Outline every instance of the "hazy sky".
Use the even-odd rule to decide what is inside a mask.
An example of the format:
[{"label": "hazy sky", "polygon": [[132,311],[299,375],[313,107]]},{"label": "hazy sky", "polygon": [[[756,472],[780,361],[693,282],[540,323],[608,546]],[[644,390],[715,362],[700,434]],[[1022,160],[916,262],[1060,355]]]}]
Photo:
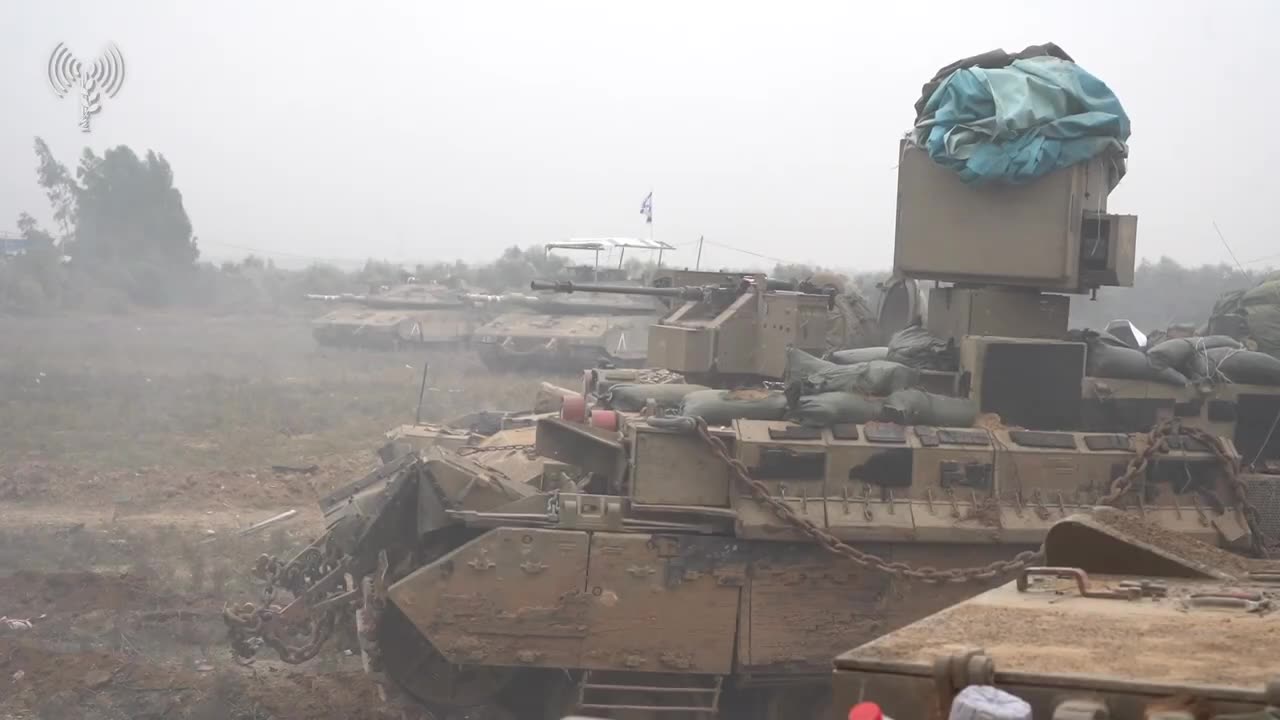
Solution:
[{"label": "hazy sky", "polygon": [[[82,147],[134,146],[168,156],[205,256],[225,259],[251,248],[285,259],[485,260],[510,244],[532,245],[576,236],[647,235],[638,206],[651,188],[655,198],[655,237],[684,247],[671,260],[692,266],[697,237],[777,258],[870,269],[891,265],[897,139],[909,128],[919,87],[944,63],[986,50],[1055,41],[1115,90],[1133,120],[1129,174],[1112,197],[1111,210],[1139,214],[1139,254],[1196,263],[1229,260],[1211,224],[1216,220],[1240,261],[1280,260],[1280,213],[1274,207],[1280,151],[1266,139],[1250,145],[1249,133],[1267,131],[1276,113],[1274,31],[1280,24],[1279,2],[1019,2],[1010,4],[678,1],[228,2],[3,0],[0,17],[0,227],[10,229],[22,209],[47,219],[47,204],[35,181],[32,136],[43,136],[63,160],[73,164]],[[48,55],[59,41],[86,59],[114,41],[129,69],[120,95],[106,101],[89,134],[79,132],[76,98],[57,99],[44,78]],[[707,245],[703,264],[742,265],[752,257]]]}]

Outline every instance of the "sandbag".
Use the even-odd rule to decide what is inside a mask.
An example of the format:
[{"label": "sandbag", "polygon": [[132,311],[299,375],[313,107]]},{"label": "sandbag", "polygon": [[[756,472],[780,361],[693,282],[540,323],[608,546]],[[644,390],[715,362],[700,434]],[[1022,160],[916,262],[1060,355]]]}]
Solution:
[{"label": "sandbag", "polygon": [[787,405],[785,394],[779,391],[753,390],[701,390],[692,392],[685,396],[681,404],[680,412],[682,416],[701,418],[711,425],[727,425],[736,419],[769,420],[782,420],[786,413]]},{"label": "sandbag", "polygon": [[613,386],[603,400],[607,408],[627,412],[637,412],[643,409],[649,399],[653,399],[660,408],[678,408],[685,396],[696,391],[707,390],[707,386],[692,384],[634,384],[626,383]]},{"label": "sandbag", "polygon": [[1266,353],[1229,348],[1217,348],[1197,355],[1193,362],[1193,376],[1198,380],[1272,386],[1280,386],[1280,360]]},{"label": "sandbag", "polygon": [[846,392],[829,392],[801,397],[789,415],[790,419],[802,425],[814,427],[824,427],[844,423],[863,423],[877,420],[881,416],[883,404],[881,401]]},{"label": "sandbag", "polygon": [[1190,363],[1195,353],[1223,347],[1239,349],[1243,346],[1232,337],[1222,335],[1182,338],[1166,340],[1150,348],[1146,353],[1151,365],[1155,369],[1173,368],[1185,374],[1190,368]]},{"label": "sandbag", "polygon": [[786,350],[786,362],[783,381],[790,384],[804,378],[812,373],[839,367],[834,363],[820,359],[798,348],[791,347]]},{"label": "sandbag", "polygon": [[953,371],[958,368],[958,352],[954,343],[940,339],[918,325],[913,325],[897,332],[890,338],[885,359],[918,369],[927,370]]},{"label": "sandbag", "polygon": [[1257,350],[1268,354],[1274,357],[1280,357],[1280,305],[1256,305],[1248,307],[1245,311],[1244,321],[1247,326],[1249,335],[1255,343]]},{"label": "sandbag", "polygon": [[1103,378],[1151,381],[1176,386],[1187,385],[1187,376],[1172,367],[1158,368],[1153,366],[1146,355],[1140,351],[1120,346],[1113,346],[1096,340],[1089,343],[1087,354],[1086,371],[1089,376]]},{"label": "sandbag", "polygon": [[867,347],[834,351],[826,356],[826,361],[841,365],[848,365],[886,359],[888,352],[888,347]]},{"label": "sandbag", "polygon": [[881,418],[887,421],[905,425],[931,425],[949,427],[968,427],[972,425],[978,413],[978,406],[976,401],[970,399],[939,395],[916,389],[896,391],[885,400]]},{"label": "sandbag", "polygon": [[863,395],[884,396],[895,391],[915,386],[919,379],[919,371],[901,364],[887,361],[872,361],[853,365],[839,366],[813,373],[788,386],[788,394],[791,398],[830,392],[851,392]]},{"label": "sandbag", "polygon": [[1242,306],[1249,307],[1259,305],[1280,305],[1280,279],[1264,282],[1243,293],[1239,301]]}]

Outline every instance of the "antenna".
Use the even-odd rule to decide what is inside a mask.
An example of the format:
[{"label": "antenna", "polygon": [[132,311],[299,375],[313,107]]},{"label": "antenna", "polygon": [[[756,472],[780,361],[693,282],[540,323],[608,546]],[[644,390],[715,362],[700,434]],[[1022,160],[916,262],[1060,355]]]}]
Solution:
[{"label": "antenna", "polygon": [[1211,220],[1214,229],[1231,258],[1238,268],[1242,275],[1248,276],[1248,274],[1243,267],[1234,254],[1221,231],[1217,225],[1215,220]]},{"label": "antenna", "polygon": [[424,362],[420,390],[417,407],[415,414],[415,425],[421,425],[421,415],[422,405],[425,394],[425,390],[429,367],[429,362]]}]

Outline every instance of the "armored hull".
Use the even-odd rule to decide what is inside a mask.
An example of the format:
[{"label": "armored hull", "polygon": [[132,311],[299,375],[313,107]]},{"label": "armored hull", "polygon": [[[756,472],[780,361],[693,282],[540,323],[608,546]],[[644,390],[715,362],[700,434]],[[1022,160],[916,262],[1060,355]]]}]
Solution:
[{"label": "armored hull", "polygon": [[[541,474],[524,483],[452,451],[432,447],[403,457],[322,501],[332,529],[311,554],[329,559],[310,574],[364,577],[362,595],[322,581],[294,588],[301,603],[293,621],[288,609],[228,616],[233,630],[302,635],[297,622],[356,622],[365,628],[363,651],[370,666],[403,701],[421,704],[439,717],[556,717],[576,710],[606,717],[825,718],[830,657],[982,592],[1038,560],[1037,549],[1053,522],[1107,500],[1114,469],[1143,455],[1144,436],[1061,433],[1027,437],[1010,431],[865,425],[815,429],[774,421],[740,421],[718,430],[683,421],[624,419],[624,430],[611,432],[548,417],[538,420],[533,451],[545,460]],[[1176,465],[1189,475],[1156,474],[1140,512],[1164,529],[1219,542],[1240,541],[1234,530],[1249,525],[1230,502],[1229,466],[1213,448],[1162,449],[1158,465]],[[278,578],[308,575],[288,568],[308,564],[306,553],[281,567]],[[1222,499],[1220,511],[1199,500],[1207,492]],[[1234,458],[1229,442],[1217,448]]]},{"label": "armored hull", "polygon": [[648,327],[659,318],[661,305],[648,299],[588,293],[568,298],[540,295],[506,295],[490,298],[491,306],[498,308],[499,313],[474,329],[473,340],[482,361],[492,370],[541,370],[551,372],[576,371],[605,364],[617,367],[642,367],[646,362]]},{"label": "armored hull", "polygon": [[339,306],[312,321],[312,333],[318,343],[325,346],[350,347],[389,350],[410,346],[431,345],[435,346],[466,345],[473,329],[482,319],[479,312],[465,303],[455,292],[443,287],[411,284],[394,287],[375,294],[363,295],[312,295],[309,299]]},{"label": "armored hull", "polygon": [[476,329],[473,338],[478,353],[487,367],[498,370],[521,369],[554,371],[577,370],[606,363],[618,367],[642,367],[646,360],[648,328],[656,318],[649,315],[560,315],[514,312],[500,315]]},{"label": "armored hull", "polygon": [[400,310],[380,310],[358,307],[352,307],[327,313],[312,322],[312,335],[321,346],[360,347],[373,349],[392,350],[418,345],[450,345],[467,343],[476,319],[467,309],[444,309],[420,311]]}]

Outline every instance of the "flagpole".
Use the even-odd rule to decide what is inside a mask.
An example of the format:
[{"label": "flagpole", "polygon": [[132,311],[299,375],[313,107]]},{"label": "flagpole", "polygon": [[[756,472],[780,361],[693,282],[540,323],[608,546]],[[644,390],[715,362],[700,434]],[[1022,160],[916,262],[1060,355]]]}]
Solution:
[{"label": "flagpole", "polygon": [[700,270],[700,260],[702,252],[704,236],[700,236],[698,246],[696,259],[695,270]]},{"label": "flagpole", "polygon": [[649,238],[652,244],[654,237],[653,219],[652,221],[653,213],[653,207],[652,202],[653,191],[652,187],[649,194],[650,202],[649,212],[647,217],[649,228]]},{"label": "flagpole", "polygon": [[[649,213],[647,217],[649,228],[649,239],[652,246],[654,238],[654,231],[652,218],[653,214],[652,197],[653,193],[652,186],[649,194],[650,206]],[[661,251],[659,257],[658,267],[661,267]]]}]

